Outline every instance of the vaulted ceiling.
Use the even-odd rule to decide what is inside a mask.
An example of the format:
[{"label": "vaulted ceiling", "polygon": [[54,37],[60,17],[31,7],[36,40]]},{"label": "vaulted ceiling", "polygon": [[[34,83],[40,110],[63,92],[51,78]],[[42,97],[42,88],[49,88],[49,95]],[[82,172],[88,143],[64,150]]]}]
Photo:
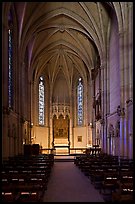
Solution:
[{"label": "vaulted ceiling", "polygon": [[16,21],[18,26],[19,50],[21,54],[22,62],[25,58],[27,50],[28,55],[29,68],[29,74],[31,74],[31,78],[36,79],[40,74],[44,72],[51,82],[55,82],[58,74],[59,73],[64,76],[67,82],[72,84],[77,74],[85,78],[89,75],[91,78],[91,69],[98,67],[99,57],[103,59],[106,55],[111,21],[111,14],[114,10],[114,3],[108,2],[100,3],[102,2],[13,2],[4,2],[3,11],[8,13],[8,10],[12,4],[16,15]]},{"label": "vaulted ceiling", "polygon": [[111,4],[104,4],[97,2],[24,2],[18,3],[18,2],[14,4],[17,12],[17,17],[19,20],[19,44],[21,51],[21,53],[25,53],[27,47],[29,56],[29,68],[31,73],[34,74],[34,78],[44,71],[52,82],[56,79],[57,75],[61,70],[68,81],[72,82],[76,73],[80,74],[82,77],[86,77],[88,72],[91,73],[90,70],[96,67],[98,55],[102,56],[101,55],[105,50],[106,45],[107,41],[108,27],[110,19],[108,12],[108,9],[111,10]]}]

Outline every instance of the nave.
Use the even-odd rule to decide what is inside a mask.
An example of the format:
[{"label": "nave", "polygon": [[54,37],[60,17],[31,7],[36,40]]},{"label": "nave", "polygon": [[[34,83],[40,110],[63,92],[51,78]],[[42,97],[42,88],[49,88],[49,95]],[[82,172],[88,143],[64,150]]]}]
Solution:
[{"label": "nave", "polygon": [[[85,188],[81,179],[74,180],[79,172],[92,188],[86,191],[92,200],[98,198],[97,194],[106,201],[133,201],[133,124],[133,2],[40,2],[2,2],[2,97],[2,201],[9,202],[43,202],[43,200],[52,199],[57,200],[52,196],[59,195],[62,201],[61,194],[65,199],[84,200],[88,198],[77,197],[82,196]],[[63,163],[67,168],[62,167],[57,168],[58,158],[56,162],[55,155],[74,155],[76,160]],[[57,182],[57,174],[52,177],[56,170],[61,175]],[[68,172],[75,173],[71,181],[71,174],[68,179]],[[69,199],[64,194],[65,192],[70,192]],[[54,188],[50,187],[53,183],[58,183]],[[73,161],[72,171],[69,169]],[[94,154],[101,154],[97,158]],[[95,189],[97,193],[92,193]],[[25,156],[26,151],[29,155]],[[70,190],[74,195],[72,196]]]},{"label": "nave", "polygon": [[103,198],[90,182],[90,181],[80,170],[75,164],[73,160],[69,158],[65,159],[55,159],[54,155],[50,154],[45,154],[41,155],[29,155],[31,156],[21,155],[16,157],[12,157],[2,163],[2,202],[62,202],[104,202]]},{"label": "nave", "polygon": [[114,201],[123,202],[133,202],[133,160],[126,159],[104,154],[95,155],[89,154],[83,154],[65,158],[63,160],[60,156],[58,160],[53,154],[41,154],[37,155],[22,155],[14,157],[9,158],[9,160],[4,161],[2,165],[2,202],[71,202],[116,202]]},{"label": "nave", "polygon": [[67,161],[69,162],[54,162],[54,165],[52,170],[50,179],[48,183],[48,187],[43,199],[44,202],[104,202],[104,201],[98,190],[94,188],[90,181],[76,166],[73,162]]}]

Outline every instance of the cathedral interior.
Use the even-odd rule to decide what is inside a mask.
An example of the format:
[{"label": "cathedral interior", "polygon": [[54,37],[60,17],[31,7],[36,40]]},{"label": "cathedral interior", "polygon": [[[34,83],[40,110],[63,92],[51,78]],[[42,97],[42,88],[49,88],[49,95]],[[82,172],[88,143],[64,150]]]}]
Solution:
[{"label": "cathedral interior", "polygon": [[11,157],[22,155],[28,146],[38,145],[41,154],[53,153],[56,155],[84,154],[93,150],[96,146],[100,152],[110,155],[124,157],[128,159],[133,159],[133,2],[3,2],[2,5],[2,160],[4,161]]}]

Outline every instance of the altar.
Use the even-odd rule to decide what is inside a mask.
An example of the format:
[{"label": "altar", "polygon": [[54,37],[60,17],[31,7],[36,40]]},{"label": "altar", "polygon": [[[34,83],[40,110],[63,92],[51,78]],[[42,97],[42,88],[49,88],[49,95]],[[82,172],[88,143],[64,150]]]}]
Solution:
[{"label": "altar", "polygon": [[63,145],[54,145],[55,153],[55,155],[69,155],[70,154],[70,150],[69,146]]},{"label": "altar", "polygon": [[54,143],[55,155],[65,155],[69,154],[69,150],[70,152],[69,148],[70,148],[68,139],[64,138],[65,139],[61,139],[57,138],[58,139],[55,139]]}]

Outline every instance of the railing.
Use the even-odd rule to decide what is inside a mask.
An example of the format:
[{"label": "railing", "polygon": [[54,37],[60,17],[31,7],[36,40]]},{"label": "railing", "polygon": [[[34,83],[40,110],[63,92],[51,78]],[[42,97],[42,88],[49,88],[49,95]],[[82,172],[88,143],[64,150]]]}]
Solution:
[{"label": "railing", "polygon": [[40,153],[43,154],[55,154],[55,148],[42,148],[41,150],[40,148]]},{"label": "railing", "polygon": [[[68,152],[69,155],[84,154],[99,154],[101,152],[101,148],[99,147],[92,147],[86,148],[88,147],[84,148],[80,147],[81,148],[73,148],[67,147],[69,151]],[[65,146],[58,146],[55,148],[56,147],[52,148],[44,148],[40,150],[40,153],[43,154],[52,154],[56,155],[57,153],[56,149],[61,148],[65,148]]]},{"label": "railing", "polygon": [[86,153],[87,149],[88,148],[70,148],[70,154],[82,154]]}]

